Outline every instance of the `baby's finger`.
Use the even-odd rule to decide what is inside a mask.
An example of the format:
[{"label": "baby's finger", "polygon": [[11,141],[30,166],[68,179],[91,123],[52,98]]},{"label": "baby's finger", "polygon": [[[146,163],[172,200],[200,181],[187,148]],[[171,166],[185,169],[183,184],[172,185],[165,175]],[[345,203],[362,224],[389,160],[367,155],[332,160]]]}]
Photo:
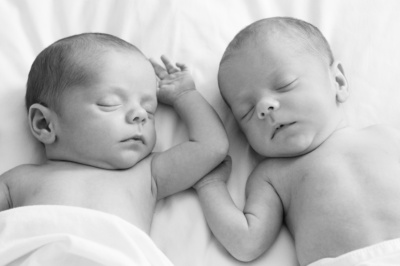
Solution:
[{"label": "baby's finger", "polygon": [[160,80],[159,82],[159,86],[162,87],[164,85],[169,85],[173,84],[174,81],[169,80],[167,79],[163,79],[165,80]]},{"label": "baby's finger", "polygon": [[175,67],[165,55],[163,55],[162,54],[161,59],[165,66],[169,74],[171,74],[181,71]]},{"label": "baby's finger", "polygon": [[182,71],[188,71],[188,67],[184,64],[182,63],[178,63],[177,61],[176,66]]},{"label": "baby's finger", "polygon": [[153,67],[157,76],[161,79],[164,79],[167,75],[168,77],[168,72],[160,65],[153,59],[151,57],[149,60]]}]

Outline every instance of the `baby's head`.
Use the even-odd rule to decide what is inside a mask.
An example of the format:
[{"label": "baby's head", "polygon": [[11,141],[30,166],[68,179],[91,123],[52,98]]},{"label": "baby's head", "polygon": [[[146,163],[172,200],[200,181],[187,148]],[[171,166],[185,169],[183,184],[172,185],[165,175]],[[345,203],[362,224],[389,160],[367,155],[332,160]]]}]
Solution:
[{"label": "baby's head", "polygon": [[317,28],[306,22],[291,18],[278,17],[260,20],[248,26],[238,33],[228,46],[221,61],[218,76],[219,86],[223,97],[231,109],[235,118],[254,150],[265,157],[289,157],[301,155],[310,152],[321,144],[337,129],[344,123],[341,105],[347,98],[348,94],[347,82],[341,64],[334,60],[329,44]]},{"label": "baby's head", "polygon": [[48,47],[39,54],[32,65],[27,82],[26,104],[29,114],[29,122],[32,133],[41,142],[45,145],[46,153],[49,160],[71,161],[96,167],[108,169],[125,169],[131,167],[152,152],[156,140],[154,116],[157,105],[156,89],[157,85],[153,68],[148,60],[135,46],[112,35],[97,33],[86,33],[61,39]]}]

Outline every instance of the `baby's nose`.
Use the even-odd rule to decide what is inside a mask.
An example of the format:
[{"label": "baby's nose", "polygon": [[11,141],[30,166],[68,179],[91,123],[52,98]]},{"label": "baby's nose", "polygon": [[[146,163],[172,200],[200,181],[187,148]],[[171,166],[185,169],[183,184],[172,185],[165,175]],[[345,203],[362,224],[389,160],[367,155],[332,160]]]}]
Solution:
[{"label": "baby's nose", "polygon": [[267,98],[263,98],[257,103],[256,108],[256,112],[259,119],[265,119],[270,113],[279,109],[280,105],[279,101],[275,99],[269,97]]},{"label": "baby's nose", "polygon": [[142,123],[146,122],[147,118],[147,112],[145,109],[141,108],[137,108],[130,111],[127,116],[127,119],[129,123]]}]

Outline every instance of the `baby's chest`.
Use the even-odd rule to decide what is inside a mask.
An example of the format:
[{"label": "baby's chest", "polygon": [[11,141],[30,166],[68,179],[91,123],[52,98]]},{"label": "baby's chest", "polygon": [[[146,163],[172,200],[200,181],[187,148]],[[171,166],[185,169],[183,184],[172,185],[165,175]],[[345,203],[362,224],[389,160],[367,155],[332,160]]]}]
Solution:
[{"label": "baby's chest", "polygon": [[20,178],[19,182],[14,182],[10,188],[10,194],[13,203],[13,207],[32,205],[63,205],[76,206],[93,209],[110,213],[117,215],[136,224],[146,224],[151,218],[155,203],[155,196],[153,195],[151,176],[141,173],[134,173],[112,172],[96,171],[70,172],[61,171],[58,172],[39,175],[35,175],[25,178]]}]

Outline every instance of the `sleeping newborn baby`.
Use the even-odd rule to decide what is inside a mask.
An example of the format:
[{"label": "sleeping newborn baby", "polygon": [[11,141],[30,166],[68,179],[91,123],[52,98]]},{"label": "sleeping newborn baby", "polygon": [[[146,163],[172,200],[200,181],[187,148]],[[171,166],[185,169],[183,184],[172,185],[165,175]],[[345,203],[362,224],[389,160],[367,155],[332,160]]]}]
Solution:
[{"label": "sleeping newborn baby", "polygon": [[[226,133],[217,114],[196,89],[187,67],[178,63],[174,66],[167,58],[162,57],[165,68],[148,59],[134,46],[114,36],[98,33],[87,33],[61,39],[43,50],[36,58],[31,68],[27,84],[26,99],[30,129],[35,138],[43,144],[47,160],[39,165],[22,165],[8,171],[0,177],[0,211],[24,206],[39,205],[56,205],[80,207],[114,215],[135,226],[145,233],[149,233],[156,201],[190,187],[225,158],[228,148]],[[189,140],[162,152],[152,152],[156,142],[155,121],[157,99],[174,108],[188,128]],[[156,74],[160,80],[158,89]]]},{"label": "sleeping newborn baby", "polygon": [[237,208],[230,197],[225,182],[230,172],[230,160],[226,162],[199,182],[196,186],[207,220],[214,234],[232,255],[241,260],[247,261],[255,259],[272,246],[284,221],[293,237],[300,265],[324,266],[337,265],[400,265],[400,132],[390,126],[376,125],[361,129],[352,128],[346,123],[342,105],[348,97],[348,85],[341,62],[334,59],[328,43],[318,29],[309,23],[297,19],[276,17],[258,21],[242,30],[229,45],[221,61],[218,77],[221,93],[252,148],[265,158],[253,171],[248,180],[246,190],[246,202],[244,210]]}]

